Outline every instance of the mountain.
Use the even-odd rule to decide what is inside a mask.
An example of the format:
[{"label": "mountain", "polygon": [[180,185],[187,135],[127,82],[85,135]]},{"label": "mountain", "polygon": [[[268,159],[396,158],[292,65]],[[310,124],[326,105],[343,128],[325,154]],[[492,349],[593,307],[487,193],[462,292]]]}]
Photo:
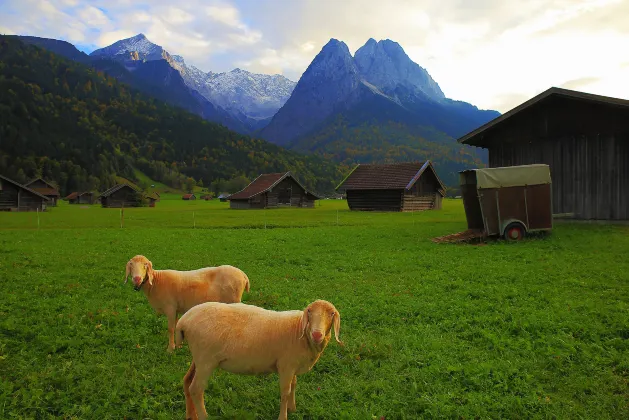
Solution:
[{"label": "mountain", "polygon": [[[95,70],[93,66],[108,64],[111,72],[119,72],[127,77],[135,77],[136,72],[129,73],[120,63],[107,59],[90,59],[89,65],[78,63],[33,45],[26,45],[16,37],[0,36],[0,172],[20,182],[39,175],[58,182],[63,194],[76,190],[104,190],[116,182],[116,175],[134,180],[138,169],[155,180],[177,188],[200,182],[207,186],[220,180],[252,178],[266,172],[294,171],[306,186],[320,192],[330,192],[342,174],[342,167],[313,155],[305,156],[262,141],[238,134],[220,125],[209,122],[180,108],[171,106],[133,89],[104,72]],[[162,60],[143,62],[144,74],[169,75],[163,82],[167,87],[182,83],[181,75]],[[165,73],[163,66],[170,68],[170,73]]]},{"label": "mountain", "polygon": [[225,73],[206,72],[186,63],[184,58],[178,55],[171,55],[161,47],[149,41],[142,33],[131,38],[121,40],[109,46],[92,52],[90,57],[105,57],[123,63],[128,70],[134,71],[140,63],[163,60],[179,72],[187,86],[198,93],[217,108],[222,108],[229,117],[237,123],[223,119],[216,120],[241,133],[249,133],[265,126],[286,101],[294,88],[295,83],[280,75],[270,75],[256,74],[238,69]]},{"label": "mountain", "polygon": [[439,86],[424,68],[413,62],[398,43],[388,40],[376,41],[371,39],[352,56],[346,44],[332,38],[316,56],[298,82],[291,96],[266,127],[260,131],[260,136],[272,142],[298,151],[316,153],[349,164],[357,162],[388,162],[430,159],[438,163],[437,169],[449,185],[458,185],[457,171],[466,167],[481,165],[484,155],[470,148],[457,144],[455,138],[498,116],[499,112],[480,110],[471,104],[446,98]]}]

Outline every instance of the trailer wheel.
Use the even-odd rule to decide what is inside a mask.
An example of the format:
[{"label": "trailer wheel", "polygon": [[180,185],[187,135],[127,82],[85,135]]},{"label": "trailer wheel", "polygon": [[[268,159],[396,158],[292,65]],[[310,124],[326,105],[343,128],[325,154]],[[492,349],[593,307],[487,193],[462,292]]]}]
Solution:
[{"label": "trailer wheel", "polygon": [[504,231],[504,238],[508,241],[519,241],[523,239],[526,235],[526,231],[523,225],[516,222],[512,222],[506,227]]}]

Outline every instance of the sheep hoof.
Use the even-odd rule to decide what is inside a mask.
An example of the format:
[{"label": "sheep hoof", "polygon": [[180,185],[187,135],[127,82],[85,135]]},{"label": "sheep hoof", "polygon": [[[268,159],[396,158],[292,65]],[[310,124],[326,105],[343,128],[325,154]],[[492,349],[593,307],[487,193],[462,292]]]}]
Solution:
[{"label": "sheep hoof", "polygon": [[290,405],[287,407],[287,411],[291,413],[295,412],[296,410],[296,406],[294,405]]},{"label": "sheep hoof", "polygon": [[169,347],[171,346],[167,347],[167,352],[170,354],[172,354],[174,350],[174,347]]}]

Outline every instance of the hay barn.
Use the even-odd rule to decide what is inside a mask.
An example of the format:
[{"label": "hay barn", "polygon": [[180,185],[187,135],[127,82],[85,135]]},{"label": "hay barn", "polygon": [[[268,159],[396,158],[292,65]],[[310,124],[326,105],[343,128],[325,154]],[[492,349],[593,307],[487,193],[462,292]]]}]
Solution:
[{"label": "hay barn", "polygon": [[263,174],[258,177],[242,190],[229,196],[230,208],[235,209],[255,209],[285,207],[313,208],[315,201],[320,198],[311,192],[307,191],[294,177],[289,171],[284,173],[279,173]]},{"label": "hay barn", "polygon": [[431,162],[420,162],[385,164],[358,164],[339,185],[336,189],[339,193],[345,194],[350,210],[367,211],[401,211],[405,212],[441,209],[442,199],[445,195],[445,187],[439,178]]},{"label": "hay barn", "polygon": [[42,178],[36,178],[24,185],[24,186],[45,196],[49,198],[48,206],[56,206],[59,198],[60,194],[56,186],[51,183],[46,181]]},{"label": "hay barn", "polygon": [[19,183],[1,175],[0,176],[0,211],[45,211],[50,199],[47,197]]},{"label": "hay barn", "polygon": [[550,167],[553,186],[553,214],[578,219],[611,220],[629,220],[629,101],[553,87],[518,106],[457,140],[461,143],[487,149],[489,153],[489,168],[545,163]]}]

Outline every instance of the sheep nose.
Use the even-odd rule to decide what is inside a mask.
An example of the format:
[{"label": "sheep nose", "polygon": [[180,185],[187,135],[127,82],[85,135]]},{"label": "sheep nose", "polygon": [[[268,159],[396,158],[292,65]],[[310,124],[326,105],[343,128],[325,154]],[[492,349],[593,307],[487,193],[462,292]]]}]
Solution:
[{"label": "sheep nose", "polygon": [[322,333],[318,331],[314,331],[312,334],[312,338],[317,342],[319,342],[321,341],[323,337]]},{"label": "sheep nose", "polygon": [[141,282],[141,277],[139,276],[134,276],[133,279],[134,282],[137,283]]}]

